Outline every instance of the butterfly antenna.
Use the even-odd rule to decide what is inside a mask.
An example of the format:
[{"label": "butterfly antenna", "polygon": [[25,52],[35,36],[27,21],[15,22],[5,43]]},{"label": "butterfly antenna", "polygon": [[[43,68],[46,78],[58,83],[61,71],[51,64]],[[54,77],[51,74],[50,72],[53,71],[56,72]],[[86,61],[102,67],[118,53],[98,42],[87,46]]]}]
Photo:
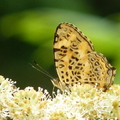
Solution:
[{"label": "butterfly antenna", "polygon": [[[32,67],[38,71],[44,74],[52,79],[55,79],[45,70],[35,61],[33,62],[35,63],[37,67],[36,67],[30,63],[29,63],[31,66]],[[38,67],[40,68],[37,68]]]}]

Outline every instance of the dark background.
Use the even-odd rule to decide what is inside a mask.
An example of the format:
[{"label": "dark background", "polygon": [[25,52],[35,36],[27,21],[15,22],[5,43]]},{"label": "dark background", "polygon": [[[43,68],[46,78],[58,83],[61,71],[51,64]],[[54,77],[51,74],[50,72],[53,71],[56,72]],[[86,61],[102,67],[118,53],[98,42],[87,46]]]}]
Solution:
[{"label": "dark background", "polygon": [[61,0],[62,1],[52,0],[0,0],[0,74],[6,78],[10,78],[15,81],[17,81],[16,86],[22,89],[28,86],[33,86],[36,90],[39,86],[45,89],[47,89],[51,92],[52,88],[52,84],[49,77],[39,72],[32,68],[29,63],[35,64],[33,62],[34,60],[46,70],[54,77],[57,77],[55,68],[54,64],[53,49],[53,45],[54,33],[56,28],[59,23],[64,22],[72,23],[73,24],[83,31],[84,34],[90,38],[94,45],[96,51],[104,54],[112,65],[117,68],[117,72],[115,80],[116,84],[120,83],[120,50],[120,0],[71,0],[67,1]]}]

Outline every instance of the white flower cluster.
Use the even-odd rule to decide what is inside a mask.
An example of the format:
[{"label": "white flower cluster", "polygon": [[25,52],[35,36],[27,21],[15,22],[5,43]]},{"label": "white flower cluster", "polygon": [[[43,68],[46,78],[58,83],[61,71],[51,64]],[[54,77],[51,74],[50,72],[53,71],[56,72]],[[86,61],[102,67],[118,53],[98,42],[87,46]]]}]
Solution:
[{"label": "white flower cluster", "polygon": [[120,85],[113,85],[110,89],[105,92],[102,92],[97,90],[90,85],[77,85],[71,88],[70,92],[59,93],[61,92],[58,90],[54,98],[51,98],[47,90],[42,91],[44,90],[42,88],[38,88],[38,91],[34,90],[34,88],[32,87],[27,87],[23,90],[18,90],[20,89],[14,86],[15,82],[12,81],[7,79],[4,79],[4,77],[0,76],[0,120],[10,120],[8,119],[17,120],[119,120],[120,118]]}]

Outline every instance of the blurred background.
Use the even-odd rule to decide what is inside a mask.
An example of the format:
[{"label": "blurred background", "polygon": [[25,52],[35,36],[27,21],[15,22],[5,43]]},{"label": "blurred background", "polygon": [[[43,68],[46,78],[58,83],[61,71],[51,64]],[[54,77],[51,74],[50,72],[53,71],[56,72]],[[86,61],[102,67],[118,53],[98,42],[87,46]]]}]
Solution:
[{"label": "blurred background", "polygon": [[15,81],[17,81],[16,86],[22,89],[28,86],[33,86],[36,90],[39,86],[47,90],[51,93],[53,86],[50,80],[50,78],[34,69],[28,64],[31,63],[34,65],[34,60],[54,77],[56,78],[57,76],[54,64],[53,45],[54,33],[56,28],[59,23],[64,22],[72,23],[76,26],[91,40],[94,45],[96,51],[104,54],[107,58],[111,65],[117,68],[117,73],[115,79],[115,84],[120,84],[120,41],[120,0],[71,0],[67,1],[61,0],[62,1],[52,0],[0,0],[0,74],[6,78],[10,78]]}]

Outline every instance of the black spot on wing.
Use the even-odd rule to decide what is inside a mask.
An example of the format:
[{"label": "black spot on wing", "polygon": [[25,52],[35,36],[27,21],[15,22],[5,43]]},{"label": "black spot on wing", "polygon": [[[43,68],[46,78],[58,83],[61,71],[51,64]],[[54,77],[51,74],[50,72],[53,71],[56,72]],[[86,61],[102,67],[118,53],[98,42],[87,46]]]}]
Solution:
[{"label": "black spot on wing", "polygon": [[60,47],[63,49],[68,49],[68,47],[62,46]]},{"label": "black spot on wing", "polygon": [[76,57],[72,56],[71,58],[76,60],[76,61],[80,60]]},{"label": "black spot on wing", "polygon": [[68,66],[68,67],[71,71],[72,67],[72,66]]},{"label": "black spot on wing", "polygon": [[54,48],[54,52],[62,51],[60,49],[56,48]]}]

